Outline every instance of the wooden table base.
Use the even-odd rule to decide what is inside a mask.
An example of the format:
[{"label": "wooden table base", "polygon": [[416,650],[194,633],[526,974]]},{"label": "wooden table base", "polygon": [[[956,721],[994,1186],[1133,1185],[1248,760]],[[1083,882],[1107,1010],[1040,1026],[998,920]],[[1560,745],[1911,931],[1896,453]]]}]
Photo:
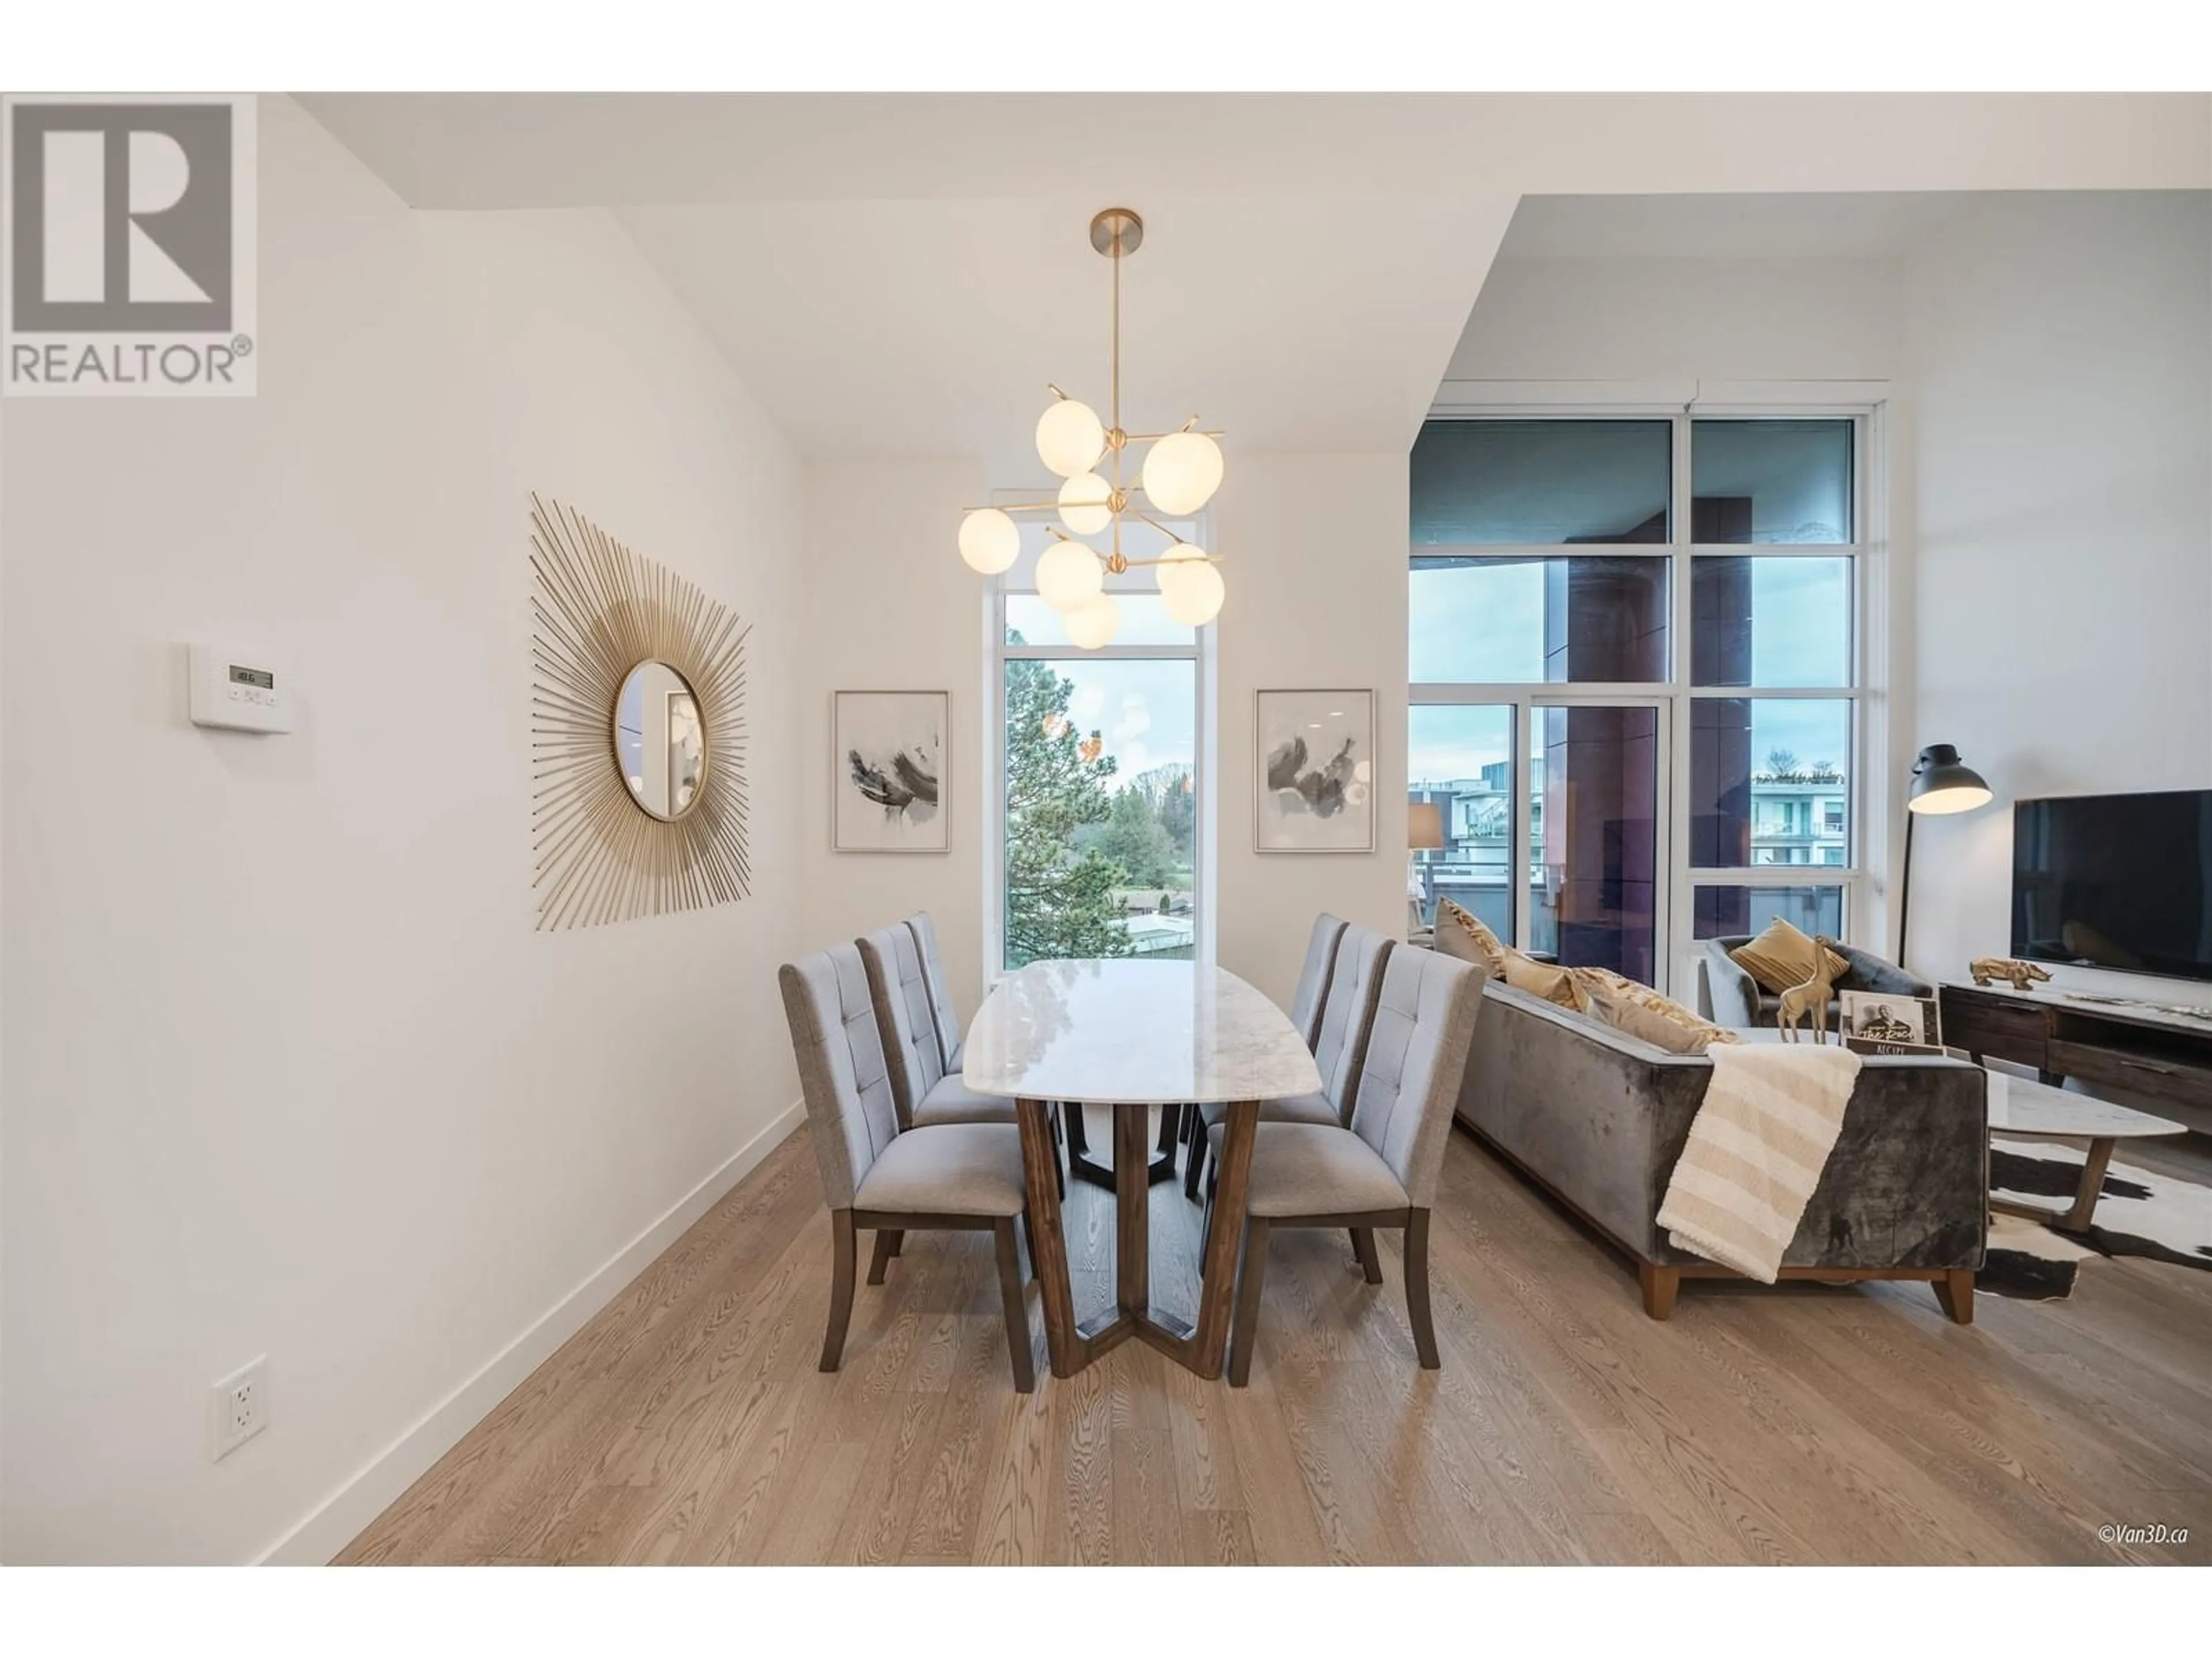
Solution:
[{"label": "wooden table base", "polygon": [[[1070,1177],[1109,1190],[1119,1191],[1115,1171],[1124,1163],[1118,1147],[1118,1126],[1122,1112],[1116,1108],[1117,1142],[1115,1166],[1102,1165],[1090,1158],[1084,1107],[1070,1103],[1064,1110],[1067,1145],[1067,1166]],[[1175,1141],[1170,1123],[1174,1108],[1164,1108],[1160,1147],[1148,1166],[1148,1180],[1154,1184],[1174,1178]]]},{"label": "wooden table base", "polygon": [[[1241,1238],[1258,1106],[1255,1101],[1232,1103],[1228,1109],[1214,1199],[1215,1223],[1206,1255],[1196,1326],[1151,1309],[1149,1275],[1149,1194],[1158,1165],[1148,1158],[1146,1106],[1115,1106],[1114,1187],[1116,1195],[1116,1305],[1112,1311],[1079,1325],[1075,1320],[1060,1204],[1052,1174],[1054,1154],[1042,1101],[1023,1099],[1018,1104],[1035,1255],[1052,1371],[1057,1378],[1073,1376],[1126,1340],[1139,1339],[1206,1380],[1221,1376],[1228,1334],[1237,1243]],[[1072,1149],[1082,1109],[1070,1104],[1066,1115]]]}]

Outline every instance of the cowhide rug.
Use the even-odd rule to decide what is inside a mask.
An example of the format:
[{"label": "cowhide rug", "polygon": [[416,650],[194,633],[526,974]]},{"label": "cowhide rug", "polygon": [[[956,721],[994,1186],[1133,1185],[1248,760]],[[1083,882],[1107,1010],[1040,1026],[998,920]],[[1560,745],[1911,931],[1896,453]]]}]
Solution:
[{"label": "cowhide rug", "polygon": [[[2212,1188],[2115,1162],[2107,1168],[2091,1228],[2086,1235],[2066,1235],[2027,1218],[1993,1215],[1984,1267],[1977,1279],[1978,1288],[2023,1299],[2051,1299],[2070,1295],[2080,1261],[2093,1254],[2140,1256],[2212,1271]],[[2078,1186],[2086,1155],[2082,1150],[2056,1143],[2014,1140],[1996,1135],[1991,1141],[1990,1182],[1995,1196],[2051,1206],[2069,1205]]]}]

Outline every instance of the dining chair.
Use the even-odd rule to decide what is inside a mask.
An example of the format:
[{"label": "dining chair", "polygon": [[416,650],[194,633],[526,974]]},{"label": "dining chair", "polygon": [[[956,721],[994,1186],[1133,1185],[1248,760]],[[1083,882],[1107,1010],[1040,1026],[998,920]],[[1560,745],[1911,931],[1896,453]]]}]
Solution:
[{"label": "dining chair", "polygon": [[[1258,1113],[1260,1123],[1301,1122],[1342,1125],[1349,1121],[1365,1048],[1368,1019],[1382,965],[1395,947],[1395,941],[1373,930],[1323,915],[1316,924],[1316,937],[1318,940],[1324,923],[1334,923],[1334,934],[1327,947],[1328,968],[1321,976],[1327,989],[1316,997],[1315,1010],[1301,1020],[1297,1002],[1291,1014],[1314,1054],[1323,1086],[1317,1093],[1261,1101]],[[1185,1195],[1196,1199],[1201,1188],[1200,1166],[1216,1157],[1218,1137],[1212,1133],[1225,1119],[1226,1104],[1206,1102],[1198,1110],[1204,1133],[1195,1137],[1186,1168]]]},{"label": "dining chair", "polygon": [[[1316,1047],[1321,1014],[1331,971],[1346,923],[1331,915],[1322,912],[1313,924],[1290,1012],[1291,1021],[1310,1051]],[[1204,1108],[1183,1114],[1182,1137],[1191,1146],[1186,1159],[1185,1189],[1187,1196],[1196,1198],[1206,1153],[1203,1130],[1221,1119],[1222,1108],[1216,1103],[1212,1117],[1206,1117]]]},{"label": "dining chair", "polygon": [[964,1043],[961,1027],[950,997],[948,981],[943,966],[933,917],[926,909],[908,917],[902,924],[912,934],[920,956],[943,1069],[947,1074],[958,1073],[963,1067]]},{"label": "dining chair", "polygon": [[1382,1281],[1371,1235],[1378,1228],[1403,1230],[1407,1314],[1419,1363],[1426,1370],[1439,1367],[1428,1285],[1428,1239],[1432,1205],[1447,1138],[1472,1042],[1486,975],[1467,963],[1430,951],[1402,950],[1392,953],[1382,974],[1349,1127],[1310,1123],[1262,1124],[1256,1137],[1247,1186],[1246,1218],[1232,1329],[1229,1375],[1233,1387],[1249,1381],[1270,1237],[1278,1227],[1351,1228],[1368,1283]]},{"label": "dining chair", "polygon": [[947,1123],[1016,1122],[1015,1104],[1009,1097],[980,1095],[968,1090],[960,1073],[945,1069],[920,946],[912,930],[902,923],[873,931],[855,941],[865,966],[878,1025],[884,1036],[895,1106],[902,1128]]},{"label": "dining chair", "polygon": [[1027,1217],[1019,1130],[1009,1123],[950,1122],[903,1128],[894,1097],[890,1068],[863,956],[856,945],[841,945],[781,966],[778,973],[834,1237],[831,1297],[819,1369],[835,1372],[841,1360],[853,1302],[856,1234],[865,1228],[877,1236],[867,1282],[879,1285],[906,1230],[987,1231],[994,1235],[1007,1340],[1018,1392],[1034,1389],[1034,1367],[1015,1219]]},{"label": "dining chair", "polygon": [[[943,1074],[957,1079],[964,1060],[964,1038],[949,991],[932,915],[927,910],[916,912],[899,924],[911,934],[919,959],[929,1012],[929,1024],[935,1036]],[[1063,1115],[1060,1103],[1049,1103],[1048,1118],[1055,1150],[1061,1143]],[[1007,1102],[1005,1115],[979,1115],[968,1121],[1013,1121],[1012,1102]],[[1065,1194],[1066,1176],[1055,1151],[1054,1173],[1060,1193]],[[989,1097],[970,1097],[970,1100],[986,1100]]]}]

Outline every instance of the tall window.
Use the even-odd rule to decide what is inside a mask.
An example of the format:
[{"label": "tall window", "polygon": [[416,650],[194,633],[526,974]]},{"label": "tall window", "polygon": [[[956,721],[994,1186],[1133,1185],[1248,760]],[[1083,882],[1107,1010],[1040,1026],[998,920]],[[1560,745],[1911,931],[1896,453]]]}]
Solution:
[{"label": "tall window", "polygon": [[[1116,640],[1101,651],[1073,647],[1057,613],[1035,592],[1033,573],[1045,532],[1026,526],[1024,556],[1003,580],[997,605],[1000,809],[996,829],[996,931],[1002,968],[1075,956],[1191,959],[1200,955],[1206,918],[1203,634],[1169,618],[1148,569],[1107,579],[1122,612]],[[1135,559],[1164,549],[1167,535],[1124,526],[1124,550]],[[1187,524],[1167,528],[1197,541],[1198,529]]]},{"label": "tall window", "polygon": [[1696,939],[1753,932],[1780,915],[1809,931],[1848,937],[1860,880],[1855,828],[1863,822],[1856,769],[1864,674],[1859,621],[1867,415],[1437,419],[1427,422],[1412,455],[1410,785],[1413,797],[1440,805],[1446,846],[1415,854],[1413,899],[1430,920],[1437,897],[1451,897],[1524,949],[1663,984],[1669,956]]}]

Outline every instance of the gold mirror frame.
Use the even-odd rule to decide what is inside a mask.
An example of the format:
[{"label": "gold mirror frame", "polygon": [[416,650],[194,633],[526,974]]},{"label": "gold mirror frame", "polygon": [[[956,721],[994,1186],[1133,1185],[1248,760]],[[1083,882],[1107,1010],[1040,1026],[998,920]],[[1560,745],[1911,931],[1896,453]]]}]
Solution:
[{"label": "gold mirror frame", "polygon": [[[682,577],[625,547],[579,513],[532,494],[533,848],[539,930],[589,926],[742,900],[750,893],[744,709],[748,624]],[[635,801],[610,742],[617,703],[628,675],[647,659],[666,664],[692,689],[708,754],[696,795],[680,817],[661,819]]]}]

